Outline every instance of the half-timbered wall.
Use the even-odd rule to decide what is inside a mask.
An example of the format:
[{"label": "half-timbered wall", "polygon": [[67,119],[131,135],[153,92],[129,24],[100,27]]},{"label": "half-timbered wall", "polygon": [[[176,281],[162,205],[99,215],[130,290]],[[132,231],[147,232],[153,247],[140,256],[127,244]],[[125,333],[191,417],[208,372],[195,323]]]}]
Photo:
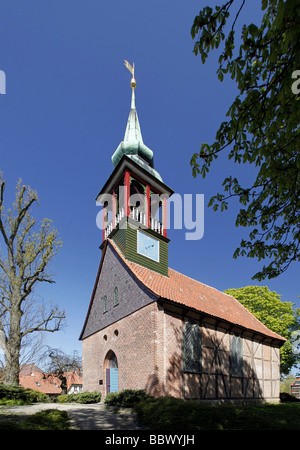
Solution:
[{"label": "half-timbered wall", "polygon": [[[229,326],[206,317],[202,317],[189,313],[185,315],[174,309],[164,313],[164,335],[162,351],[164,355],[164,393],[187,399],[219,400],[224,399],[230,400],[261,399],[267,401],[278,401],[279,397],[280,364],[279,347],[268,340],[233,326]],[[184,344],[183,337],[185,324],[190,320],[199,327],[201,338],[201,358],[199,371],[185,369],[184,358]],[[241,343],[242,369],[239,375],[233,367],[232,343],[236,336],[240,336]]]}]

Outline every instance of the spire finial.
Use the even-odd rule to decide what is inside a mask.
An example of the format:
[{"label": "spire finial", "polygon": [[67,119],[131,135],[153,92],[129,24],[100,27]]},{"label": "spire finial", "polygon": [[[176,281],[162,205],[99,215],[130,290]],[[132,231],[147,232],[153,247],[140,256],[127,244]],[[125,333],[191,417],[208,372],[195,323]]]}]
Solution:
[{"label": "spire finial", "polygon": [[132,67],[129,62],[125,60],[124,59],[124,63],[127,69],[131,72],[132,76],[131,83],[131,87],[134,88],[136,87],[136,81],[134,77],[134,62]]},{"label": "spire finial", "polygon": [[136,109],[135,102],[135,95],[134,90],[136,86],[136,81],[134,77],[134,62],[132,67],[129,62],[125,60],[124,59],[124,63],[126,67],[130,72],[132,75],[131,83],[132,91],[131,105],[131,109]]}]

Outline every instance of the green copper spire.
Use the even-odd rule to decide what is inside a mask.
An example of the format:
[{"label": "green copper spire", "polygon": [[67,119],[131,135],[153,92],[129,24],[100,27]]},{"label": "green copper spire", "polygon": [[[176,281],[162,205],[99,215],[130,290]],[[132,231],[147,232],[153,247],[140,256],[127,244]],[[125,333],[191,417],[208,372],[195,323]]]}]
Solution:
[{"label": "green copper spire", "polygon": [[143,168],[149,172],[158,179],[162,181],[161,177],[153,166],[153,151],[144,144],[135,104],[135,93],[136,81],[134,77],[134,63],[132,67],[126,60],[125,65],[132,74],[131,85],[132,89],[131,106],[123,141],[119,145],[112,157],[112,161],[115,167],[116,167],[124,154],[128,156]]}]

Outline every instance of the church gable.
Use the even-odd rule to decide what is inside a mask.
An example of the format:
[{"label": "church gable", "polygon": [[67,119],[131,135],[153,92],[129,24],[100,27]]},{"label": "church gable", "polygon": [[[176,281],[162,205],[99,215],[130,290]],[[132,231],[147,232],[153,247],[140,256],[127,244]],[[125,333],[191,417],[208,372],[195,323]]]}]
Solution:
[{"label": "church gable", "polygon": [[109,242],[104,248],[95,285],[85,323],[81,334],[80,339],[84,339],[89,336],[156,300],[159,297],[152,293],[139,281],[134,276]]}]

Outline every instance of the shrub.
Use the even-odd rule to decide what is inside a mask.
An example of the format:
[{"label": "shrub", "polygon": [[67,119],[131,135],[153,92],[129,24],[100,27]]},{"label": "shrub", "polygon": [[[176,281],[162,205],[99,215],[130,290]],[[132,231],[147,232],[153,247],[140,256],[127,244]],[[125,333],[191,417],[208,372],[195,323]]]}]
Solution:
[{"label": "shrub", "polygon": [[110,406],[114,406],[118,405],[118,393],[116,392],[111,392],[107,394],[104,400],[104,403]]},{"label": "shrub", "polygon": [[44,403],[50,402],[50,400],[47,394],[36,391],[29,389],[25,389],[27,396],[28,401],[31,403],[43,402]]},{"label": "shrub", "polygon": [[75,397],[75,401],[78,403],[88,404],[89,403],[97,403],[101,401],[101,393],[99,392],[94,391],[92,392],[84,392],[76,394],[70,394],[73,395]]},{"label": "shrub", "polygon": [[90,392],[85,391],[87,392],[78,393],[68,394],[59,395],[57,398],[57,402],[62,403],[80,403],[82,404],[97,403],[101,401],[101,393],[96,391]]},{"label": "shrub", "polygon": [[16,386],[0,385],[0,405],[18,405],[34,403],[39,402],[49,402],[49,399],[47,395],[30,389],[26,389],[20,386]]},{"label": "shrub", "polygon": [[286,393],[280,393],[280,401],[283,402],[300,402],[300,399],[297,398],[293,395]]},{"label": "shrub", "polygon": [[106,395],[104,403],[110,406],[128,407],[132,407],[136,404],[151,397],[147,394],[145,390],[126,389],[119,392],[112,392]]},{"label": "shrub", "polygon": [[70,402],[69,399],[70,395],[64,394],[60,394],[62,395],[58,395],[55,400],[57,401],[55,402],[62,403],[66,403]]}]

